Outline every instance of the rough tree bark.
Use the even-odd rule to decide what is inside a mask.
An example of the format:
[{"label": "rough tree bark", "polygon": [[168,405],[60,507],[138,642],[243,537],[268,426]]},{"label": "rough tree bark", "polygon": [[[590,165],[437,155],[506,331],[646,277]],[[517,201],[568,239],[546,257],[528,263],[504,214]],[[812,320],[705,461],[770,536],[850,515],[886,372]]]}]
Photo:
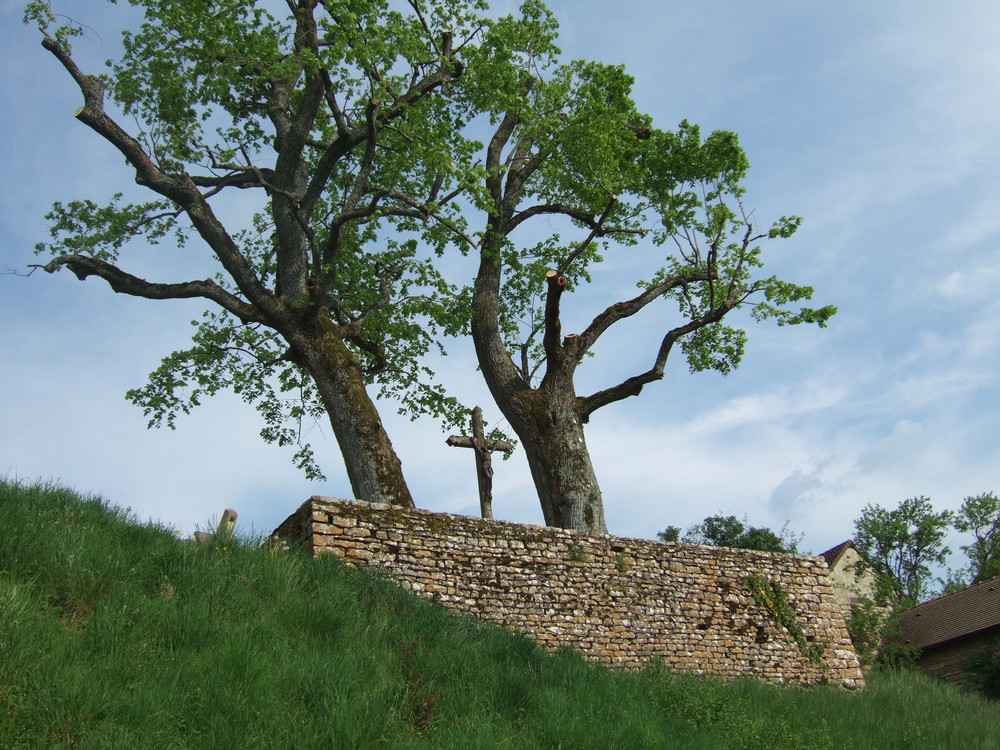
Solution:
[{"label": "rough tree bark", "polygon": [[324,406],[343,457],[351,486],[357,498],[414,508],[414,502],[403,474],[401,464],[368,391],[358,357],[345,344],[341,334],[330,321],[326,312],[322,310],[313,323],[287,335],[290,345],[290,357],[304,368],[311,376]]}]

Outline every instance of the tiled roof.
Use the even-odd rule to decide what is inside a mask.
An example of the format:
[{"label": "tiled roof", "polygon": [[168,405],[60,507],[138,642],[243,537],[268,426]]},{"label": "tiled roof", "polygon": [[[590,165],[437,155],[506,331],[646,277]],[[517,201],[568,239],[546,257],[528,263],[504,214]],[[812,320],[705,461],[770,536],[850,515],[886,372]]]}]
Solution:
[{"label": "tiled roof", "polygon": [[829,568],[833,568],[847,549],[854,546],[852,540],[847,540],[820,554],[820,556],[824,558]]},{"label": "tiled roof", "polygon": [[902,613],[900,619],[904,642],[920,647],[925,647],[1000,625],[1000,575],[964,589],[920,604]]}]

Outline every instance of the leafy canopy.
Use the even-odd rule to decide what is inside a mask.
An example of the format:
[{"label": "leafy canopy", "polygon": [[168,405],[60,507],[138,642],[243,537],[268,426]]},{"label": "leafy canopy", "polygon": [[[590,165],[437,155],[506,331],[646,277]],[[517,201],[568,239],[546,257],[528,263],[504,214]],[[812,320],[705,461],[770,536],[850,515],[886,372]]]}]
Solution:
[{"label": "leafy canopy", "polygon": [[[27,3],[24,20],[39,27],[51,49],[86,90],[100,87],[99,103],[107,99],[136,130],[97,129],[123,151],[137,172],[136,181],[166,197],[137,203],[119,192],[103,204],[88,199],[57,202],[48,215],[51,237],[36,250],[53,258],[45,270],[68,267],[80,277],[99,274],[118,290],[156,298],[206,296],[222,306],[196,321],[192,346],[167,356],[145,386],[128,392],[155,425],[168,425],[221,388],[230,388],[257,407],[265,421],[264,438],[280,444],[299,443],[298,463],[312,476],[321,475],[302,436],[302,419],[317,417],[323,408],[306,374],[287,349],[285,334],[266,311],[281,301],[298,307],[319,306],[362,363],[366,379],[410,415],[429,413],[452,425],[465,419],[456,399],[445,396],[423,358],[440,348],[441,334],[461,328],[468,316],[440,270],[433,246],[417,243],[418,231],[448,232],[461,225],[461,212],[440,198],[456,194],[478,168],[473,161],[474,143],[451,137],[475,114],[469,103],[450,98],[445,84],[463,71],[453,47],[472,46],[487,21],[478,16],[485,4],[435,0],[412,0],[409,14],[383,0],[332,0],[284,4],[238,0],[130,0],[142,13],[143,22],[122,32],[122,52],[99,78],[82,73],[70,57],[70,40],[83,34],[83,24],[63,21],[46,2]],[[169,239],[178,247],[209,244],[217,271],[209,281],[157,286],[122,273],[117,265],[140,247]],[[201,191],[196,200],[176,187],[189,180]]]},{"label": "leafy canopy", "polygon": [[879,599],[887,598],[895,603],[914,604],[922,601],[929,592],[933,566],[943,565],[950,551],[943,542],[954,517],[950,511],[935,512],[928,497],[920,496],[903,500],[893,511],[871,503],[863,509],[862,514],[855,522],[854,542],[861,554],[859,565],[862,570],[870,569],[875,576]]},{"label": "leafy canopy", "polygon": [[[478,51],[506,56],[500,75],[485,81],[475,76],[475,63],[459,85],[499,123],[484,156],[492,175],[492,200],[476,204],[497,221],[488,231],[503,233],[499,251],[505,271],[496,313],[508,355],[519,364],[521,377],[529,381],[551,360],[542,340],[554,323],[548,303],[546,271],[553,268],[566,277],[567,292],[592,281],[603,259],[621,256],[643,242],[647,277],[636,282],[641,295],[605,309],[581,337],[588,348],[617,321],[635,314],[656,297],[674,301],[681,321],[671,332],[679,340],[691,370],[733,371],[743,356],[746,334],[740,327],[724,325],[722,316],[746,304],[754,321],[774,319],[781,325],[803,323],[825,324],[837,308],[790,308],[813,295],[813,288],[761,275],[763,241],[790,237],[802,222],[799,217],[783,217],[763,229],[742,205],[749,162],[734,133],[720,130],[703,137],[699,127],[684,120],[674,131],[657,129],[631,98],[633,80],[621,66],[582,61],[556,62],[552,18],[519,19],[508,18],[489,28]],[[500,28],[517,30],[508,37],[521,41],[522,49],[514,53],[493,36]],[[535,217],[548,223],[545,228],[528,228]]]},{"label": "leafy canopy", "polygon": [[705,518],[702,523],[691,526],[681,538],[679,527],[671,526],[656,535],[663,541],[682,541],[687,543],[747,549],[771,552],[792,553],[797,552],[797,546],[801,539],[801,535],[797,537],[787,530],[787,522],[778,533],[766,527],[756,527],[749,525],[747,519],[741,521],[734,516],[723,516],[722,513]]},{"label": "leafy canopy", "polygon": [[970,544],[960,546],[969,558],[971,579],[973,583],[987,580],[1000,574],[1000,499],[995,493],[989,492],[974,496],[966,497],[954,517],[954,527],[961,532],[973,534],[973,540]]},{"label": "leafy canopy", "polygon": [[[456,287],[445,276],[441,257],[450,250],[480,250],[499,211],[508,217],[499,249],[506,273],[496,312],[505,347],[527,382],[552,358],[555,324],[546,303],[545,269],[566,273],[570,291],[588,282],[605,255],[647,242],[651,267],[634,298],[604,309],[581,336],[581,357],[611,325],[661,297],[675,304],[681,321],[668,331],[650,371],[592,397],[582,414],[631,394],[662,373],[667,352],[678,339],[691,369],[730,372],[742,359],[747,334],[723,322],[723,315],[746,304],[753,319],[824,325],[836,308],[791,308],[814,293],[812,288],[761,275],[761,242],[793,235],[801,220],[788,216],[760,229],[742,203],[748,161],[734,133],[719,130],[703,137],[698,126],[684,121],[674,130],[657,130],[631,99],[632,79],[621,66],[559,58],[556,20],[540,1],[526,0],[517,15],[489,18],[485,3],[456,0],[326,0],[284,4],[238,0],[129,0],[144,13],[142,23],[123,32],[121,57],[108,63],[103,92],[137,128],[120,146],[137,168],[137,182],[157,189],[163,199],[133,203],[120,193],[104,204],[81,200],[55,204],[49,216],[52,237],[37,250],[55,257],[45,268],[68,267],[81,277],[107,271],[138,243],[152,244],[169,236],[181,248],[199,236],[211,247],[218,270],[213,280],[185,286],[185,296],[206,296],[222,306],[196,321],[192,347],[167,356],[145,386],[128,392],[155,425],[167,424],[222,388],[230,388],[256,406],[265,419],[265,439],[302,445],[296,459],[312,476],[320,473],[302,436],[302,422],[321,413],[316,393],[263,309],[276,299],[298,310],[316,305],[343,334],[370,382],[411,416],[428,412],[453,425],[465,420],[459,403],[445,394],[425,361],[444,335],[469,331],[471,286]],[[512,232],[535,217],[554,218],[559,229],[522,244]],[[47,2],[33,0],[24,15],[47,35],[57,19]],[[209,209],[192,212],[175,186],[191,180]],[[82,26],[68,22],[51,33],[67,55]],[[148,296],[180,296],[176,287],[138,287]],[[225,201],[239,191],[238,213]]]}]

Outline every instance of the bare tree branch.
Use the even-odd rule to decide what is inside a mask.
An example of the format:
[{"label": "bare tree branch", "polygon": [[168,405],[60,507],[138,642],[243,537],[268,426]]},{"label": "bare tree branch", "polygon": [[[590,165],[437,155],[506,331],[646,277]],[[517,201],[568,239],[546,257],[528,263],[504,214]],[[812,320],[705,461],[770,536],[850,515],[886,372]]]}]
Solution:
[{"label": "bare tree branch", "polygon": [[434,35],[421,10],[419,2],[416,0],[408,0],[408,3],[416,14],[428,38],[438,55],[443,55],[442,49],[438,45]]},{"label": "bare tree branch", "polygon": [[545,361],[545,357],[540,358],[540,361],[532,369],[529,359],[529,351],[536,335],[542,328],[544,324],[544,319],[534,325],[524,340],[519,346],[521,363],[520,368],[522,377],[526,383],[530,384],[532,378],[537,371]]},{"label": "bare tree branch", "polygon": [[164,173],[155,165],[138,141],[121,128],[104,110],[104,86],[98,77],[84,74],[66,50],[53,38],[45,34],[41,45],[56,57],[77,83],[84,97],[84,105],[76,111],[75,117],[96,132],[121,152],[136,172],[136,182],[151,189],[175,202],[185,210],[196,229],[213,250],[238,287],[252,303],[269,310],[273,307],[271,295],[266,291],[228,233],[218,220],[190,177]]},{"label": "bare tree branch", "polygon": [[222,176],[204,176],[194,175],[190,177],[192,183],[199,187],[206,187],[216,189],[212,192],[218,192],[219,188],[232,187],[242,189],[266,187],[267,183],[273,180],[273,171],[267,168],[255,169],[229,166],[230,173]]},{"label": "bare tree branch", "polygon": [[277,153],[272,194],[272,212],[276,226],[277,256],[277,285],[283,298],[293,303],[307,299],[309,294],[308,285],[310,249],[317,254],[314,240],[306,229],[310,211],[303,203],[309,179],[303,167],[303,154],[325,98],[326,88],[322,77],[314,67],[300,63],[306,56],[315,57],[319,51],[318,29],[314,15],[315,4],[311,2],[300,2],[296,14],[293,48],[295,58],[300,61],[297,72],[289,77],[282,85],[288,85],[303,75],[305,80],[293,100],[288,97],[284,107],[293,108],[281,139],[275,142]]},{"label": "bare tree branch", "polygon": [[380,297],[346,325],[343,330],[344,337],[356,341],[361,341],[361,332],[365,323],[373,313],[387,306],[391,301],[390,281],[397,281],[403,273],[403,267],[394,267],[388,269],[380,275],[379,282]]},{"label": "bare tree branch", "polygon": [[560,298],[568,282],[567,278],[559,271],[550,270],[546,274],[547,291],[544,318],[544,325],[543,344],[547,360],[550,364],[549,369],[558,368],[565,356],[560,343],[561,325],[559,309]]},{"label": "bare tree branch", "polygon": [[115,292],[143,298],[160,300],[169,299],[205,298],[216,303],[245,323],[256,322],[261,323],[265,322],[254,306],[241,300],[211,280],[199,280],[177,283],[159,283],[149,282],[123,271],[116,266],[91,256],[73,254],[60,256],[43,265],[32,265],[31,268],[40,268],[49,273],[54,273],[64,266],[82,281],[93,275],[104,279]]},{"label": "bare tree branch", "polygon": [[374,166],[374,161],[377,145],[376,113],[378,104],[377,99],[371,98],[365,108],[366,126],[365,150],[354,186],[344,205],[348,211],[356,207],[367,187],[368,179]]},{"label": "bare tree branch", "polygon": [[587,422],[591,413],[602,407],[629,397],[638,395],[646,384],[663,378],[667,359],[674,343],[683,336],[696,330],[721,320],[728,312],[739,304],[741,300],[732,298],[697,319],[669,331],[662,340],[652,367],[644,373],[629,378],[615,386],[597,392],[588,397],[578,398],[577,402],[582,421]]},{"label": "bare tree branch", "polygon": [[[335,87],[329,72],[325,67],[320,71],[324,86],[324,96],[328,106],[334,118],[338,132],[338,136],[342,138],[346,137],[349,129],[349,125],[345,116],[336,98],[335,91]],[[328,147],[324,144],[324,148]]]},{"label": "bare tree branch", "polygon": [[617,195],[611,195],[608,203],[602,215],[592,227],[590,233],[584,241],[578,244],[576,248],[560,265],[558,269],[560,274],[564,274],[572,263],[587,249],[596,237],[601,236],[604,232],[603,226],[612,211],[618,200]]},{"label": "bare tree branch", "polygon": [[518,113],[508,111],[494,133],[487,149],[486,160],[487,175],[486,184],[497,209],[502,206],[504,197],[502,187],[502,170],[500,164],[500,156],[503,150],[519,121]]},{"label": "bare tree branch", "polygon": [[[369,122],[341,131],[331,143],[316,165],[312,178],[302,197],[302,207],[308,216],[322,194],[336,166],[344,156],[365,140],[369,133]],[[379,108],[375,122],[376,128],[385,127],[403,115],[411,105],[435,89],[456,78],[461,74],[461,64],[452,57],[446,57],[441,66],[436,70],[418,81],[403,94],[386,106]],[[443,47],[450,56],[451,31],[442,32]]]},{"label": "bare tree branch", "polygon": [[620,320],[636,314],[651,302],[661,297],[672,289],[686,286],[691,283],[711,280],[711,274],[705,270],[698,270],[672,276],[655,285],[650,287],[632,299],[613,304],[596,316],[591,323],[580,335],[581,354],[591,348],[605,331]]},{"label": "bare tree branch", "polygon": [[[548,214],[553,215],[564,215],[579,222],[592,229],[597,227],[599,218],[588,212],[565,204],[539,204],[517,212],[509,221],[507,225],[511,231],[525,221],[535,216]],[[597,237],[615,234],[622,235],[632,234],[637,235],[645,235],[648,230],[636,228],[614,226],[610,227],[602,227]]]}]

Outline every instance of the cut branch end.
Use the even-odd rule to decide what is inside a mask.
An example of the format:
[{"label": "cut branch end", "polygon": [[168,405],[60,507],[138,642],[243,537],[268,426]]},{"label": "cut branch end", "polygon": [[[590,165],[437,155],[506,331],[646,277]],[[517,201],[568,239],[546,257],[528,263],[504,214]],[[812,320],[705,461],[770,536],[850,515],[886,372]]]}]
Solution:
[{"label": "cut branch end", "polygon": [[562,288],[566,286],[568,282],[568,278],[560,273],[559,271],[550,269],[546,273],[546,278],[549,284]]}]

